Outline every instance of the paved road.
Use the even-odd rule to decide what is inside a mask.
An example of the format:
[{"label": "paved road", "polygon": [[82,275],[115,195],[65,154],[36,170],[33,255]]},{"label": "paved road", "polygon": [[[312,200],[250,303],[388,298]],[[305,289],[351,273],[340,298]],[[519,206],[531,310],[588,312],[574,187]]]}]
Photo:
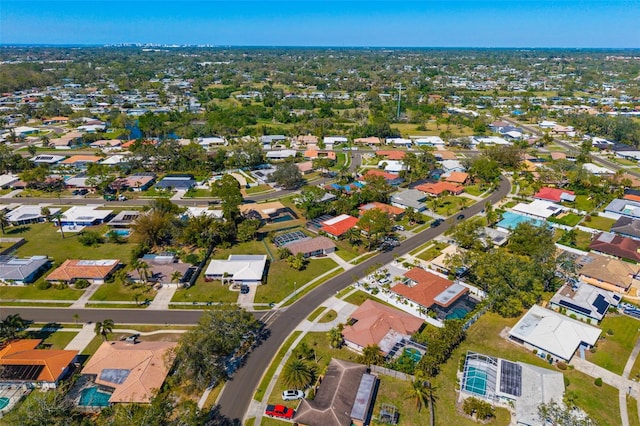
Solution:
[{"label": "paved road", "polygon": [[[367,269],[376,264],[385,264],[393,261],[395,255],[402,255],[420,246],[449,229],[455,220],[451,218],[437,228],[431,228],[405,241],[392,251],[379,254],[332,279],[308,293],[297,302],[285,309],[280,310],[271,321],[268,327],[271,333],[270,337],[249,356],[245,365],[238,370],[226,385],[219,399],[222,414],[232,419],[236,418],[242,420],[248,408],[254,392],[258,385],[262,375],[267,369],[272,359],[281,345],[298,324],[314,311],[317,307],[329,297],[353,283],[353,277],[361,278],[365,276]],[[507,179],[502,178],[501,184],[496,192],[486,199],[475,204],[461,212],[467,218],[482,211],[487,201],[495,203],[505,197],[510,192],[511,186]]]}]

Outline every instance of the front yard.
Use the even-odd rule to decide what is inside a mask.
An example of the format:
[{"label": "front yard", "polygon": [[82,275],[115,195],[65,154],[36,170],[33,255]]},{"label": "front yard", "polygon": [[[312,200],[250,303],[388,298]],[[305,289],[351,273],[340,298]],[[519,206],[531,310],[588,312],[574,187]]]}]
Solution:
[{"label": "front yard", "polygon": [[36,300],[77,300],[84,292],[84,290],[77,290],[70,288],[54,288],[54,287],[44,290],[39,290],[34,283],[24,286],[0,286],[0,299],[5,300],[21,299]]},{"label": "front yard", "polygon": [[640,320],[625,315],[609,313],[601,323],[602,334],[597,344],[597,348],[595,353],[587,352],[587,360],[588,360],[606,369],[620,375],[623,371],[626,363],[640,334]]},{"label": "front yard", "polygon": [[473,203],[473,201],[467,198],[454,196],[443,196],[438,201],[438,206],[435,210],[437,214],[444,216],[449,216],[460,210]]},{"label": "front yard", "polygon": [[118,282],[101,284],[97,291],[91,296],[90,301],[136,301],[140,303],[146,300],[153,300],[157,292],[149,285],[134,284],[124,285]]}]

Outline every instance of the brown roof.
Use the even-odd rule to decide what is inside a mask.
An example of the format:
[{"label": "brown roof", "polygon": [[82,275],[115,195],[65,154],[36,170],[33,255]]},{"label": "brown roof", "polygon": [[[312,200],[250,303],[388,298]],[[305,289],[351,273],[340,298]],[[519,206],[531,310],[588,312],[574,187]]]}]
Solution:
[{"label": "brown roof", "polygon": [[444,179],[448,182],[463,184],[469,179],[469,174],[464,172],[452,172]]},{"label": "brown roof", "polygon": [[[174,342],[140,342],[133,344],[121,341],[115,342],[104,342],[90,359],[82,371],[83,374],[96,376],[95,383],[115,389],[108,402],[139,403],[149,403],[154,394],[163,384],[173,361],[173,356],[165,356],[178,344]],[[104,370],[128,370],[128,377],[120,384],[108,381],[109,375],[103,374]]]},{"label": "brown roof", "polygon": [[579,259],[580,268],[578,273],[591,284],[595,282],[610,283],[625,290],[629,288],[634,280],[634,276],[640,272],[640,266],[631,263],[592,253]]},{"label": "brown roof", "polygon": [[443,160],[454,160],[457,158],[455,153],[445,150],[439,150],[434,152],[433,151],[434,156],[438,159]]},{"label": "brown roof", "polygon": [[378,145],[382,143],[380,139],[380,138],[373,136],[369,137],[363,138],[358,138],[354,139],[354,143],[359,144],[359,143],[366,144]]},{"label": "brown roof", "polygon": [[463,192],[464,188],[463,186],[458,185],[448,182],[437,182],[435,183],[428,183],[416,186],[414,189],[425,192],[432,195],[440,195],[447,191],[454,194],[459,194]]},{"label": "brown roof", "polygon": [[307,161],[305,162],[297,163],[296,165],[300,171],[300,172],[305,173],[303,172],[308,172],[313,170],[313,164],[311,161]]},{"label": "brown roof", "polygon": [[625,237],[620,236],[605,232],[604,232],[597,235],[593,240],[589,246],[589,249],[613,256],[638,262],[640,262],[640,241]]},{"label": "brown roof", "polygon": [[61,164],[73,164],[79,162],[90,162],[94,163],[99,161],[102,160],[102,157],[90,155],[74,155],[62,161]]},{"label": "brown roof", "polygon": [[[412,286],[401,284],[396,285],[390,290],[393,292],[403,296],[426,308],[431,307],[435,302],[435,298],[455,283],[449,280],[419,268],[413,268],[403,275],[416,284]],[[460,296],[452,298],[447,305],[451,304]],[[463,291],[460,295],[464,294]]]},{"label": "brown roof", "polygon": [[100,260],[86,260],[68,259],[60,266],[48,275],[46,279],[49,281],[71,281],[77,279],[106,279],[118,266],[120,261],[116,259]]},{"label": "brown roof", "polygon": [[342,426],[352,424],[350,415],[363,374],[367,372],[367,366],[337,359],[331,359],[321,384],[313,400],[302,400],[294,417],[296,423],[312,426]]},{"label": "brown roof", "polygon": [[565,153],[561,152],[551,152],[551,156],[552,160],[566,159],[567,157]]},{"label": "brown roof", "polygon": [[365,212],[372,209],[378,209],[392,216],[396,216],[404,214],[404,209],[398,207],[383,203],[377,202],[372,202],[359,206],[360,216]]},{"label": "brown roof", "polygon": [[343,331],[343,335],[345,340],[353,342],[363,348],[370,345],[379,344],[387,334],[391,331],[398,333],[402,335],[409,336],[418,331],[424,322],[419,318],[394,308],[382,304],[369,299],[364,302],[350,317],[358,321],[352,325],[346,326]]},{"label": "brown roof", "polygon": [[241,204],[239,207],[242,214],[246,214],[251,211],[255,211],[260,215],[262,219],[267,220],[282,210],[287,209],[282,203],[278,201],[273,201],[275,202],[259,203]]},{"label": "brown roof", "polygon": [[[0,365],[5,366],[9,365],[30,366],[42,366],[42,369],[35,381],[45,382],[49,382],[53,383],[57,381],[74,359],[78,353],[77,351],[61,350],[34,349],[43,341],[39,339],[22,339],[9,343],[0,349]],[[22,381],[18,377],[17,380]]]},{"label": "brown roof", "polygon": [[286,245],[286,248],[294,255],[301,253],[305,254],[314,252],[320,250],[324,250],[334,248],[336,247],[334,242],[329,238],[323,236],[319,236],[314,238],[305,240],[295,241]]},{"label": "brown roof", "polygon": [[383,150],[379,150],[375,152],[377,156],[384,157],[387,159],[392,160],[400,160],[404,159],[406,152],[406,151]]}]

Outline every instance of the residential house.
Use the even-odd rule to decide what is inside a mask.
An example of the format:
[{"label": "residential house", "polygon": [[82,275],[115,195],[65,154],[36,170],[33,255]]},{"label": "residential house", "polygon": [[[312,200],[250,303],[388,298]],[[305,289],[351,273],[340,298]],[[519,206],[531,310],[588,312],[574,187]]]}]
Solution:
[{"label": "residential house", "polygon": [[106,152],[107,151],[119,150],[121,147],[122,141],[118,139],[111,140],[98,140],[93,142],[89,144],[90,147],[100,149]]},{"label": "residential house", "polygon": [[107,219],[112,214],[112,210],[99,210],[97,205],[86,205],[82,206],[73,206],[63,213],[60,220],[62,227],[82,227],[98,225],[104,223]]},{"label": "residential house", "polygon": [[392,195],[391,200],[391,205],[399,207],[405,209],[410,207],[419,212],[426,210],[426,207],[424,203],[427,197],[424,193],[418,190],[414,189],[408,189],[396,194]]},{"label": "residential house", "polygon": [[[134,282],[157,284],[167,287],[183,287],[190,279],[195,269],[192,265],[182,262],[179,258],[172,254],[164,254],[160,255],[154,254],[145,254],[141,260],[149,269],[143,268],[139,270],[135,268],[129,271],[128,278]],[[178,279],[174,279],[174,275],[179,275]]]},{"label": "residential house", "polygon": [[457,160],[444,160],[440,162],[440,164],[442,169],[445,174],[449,174],[455,172],[465,172],[465,169],[461,162]]},{"label": "residential house", "polygon": [[102,157],[90,155],[72,155],[58,164],[71,166],[77,169],[86,169],[88,166],[88,164],[97,163],[102,160]]},{"label": "residential house", "polygon": [[613,199],[605,208],[605,212],[610,213],[617,215],[624,216],[635,219],[640,219],[640,201],[636,201],[625,199]]},{"label": "residential house", "polygon": [[259,141],[262,145],[264,149],[270,149],[272,145],[278,144],[280,143],[284,143],[287,141],[287,137],[283,135],[264,135],[259,138]]},{"label": "residential house", "polygon": [[322,222],[322,227],[318,230],[325,233],[334,238],[339,238],[356,226],[358,222],[358,218],[345,214],[336,217]]},{"label": "residential house", "polygon": [[468,293],[468,288],[435,274],[420,268],[413,268],[404,274],[405,281],[396,285],[391,288],[391,292],[411,301],[425,309],[436,308],[436,305],[444,311]]},{"label": "residential house", "polygon": [[40,154],[35,156],[30,159],[33,163],[37,165],[46,164],[51,165],[56,164],[65,159],[67,157],[59,155],[44,154]]},{"label": "residential house", "polygon": [[296,138],[296,142],[301,145],[306,146],[317,146],[318,142],[318,137],[314,135],[301,135]]},{"label": "residential house", "polygon": [[448,175],[443,178],[447,182],[454,183],[460,185],[464,185],[468,183],[469,179],[469,174],[465,172],[449,172]]},{"label": "residential house", "polygon": [[373,137],[359,138],[354,139],[354,144],[373,146],[378,146],[382,144],[382,142],[380,138],[372,136]]},{"label": "residential house", "polygon": [[604,232],[599,234],[594,238],[589,246],[589,250],[611,256],[636,262],[640,262],[640,241],[630,238],[624,237],[610,233]]},{"label": "residential house", "polygon": [[325,136],[323,139],[324,147],[325,145],[326,149],[333,150],[335,145],[344,144],[345,144],[349,141],[346,137],[338,136]]},{"label": "residential house", "polygon": [[464,192],[464,187],[460,185],[454,184],[446,181],[444,182],[428,183],[415,186],[414,189],[424,192],[431,196],[437,197],[447,193],[449,194],[458,195]]},{"label": "residential house", "polygon": [[441,147],[445,146],[445,141],[441,137],[437,136],[410,136],[410,139],[413,139],[415,145],[418,146]]},{"label": "residential house", "polygon": [[228,143],[226,139],[222,137],[201,137],[197,139],[197,143],[206,150],[208,150],[213,146],[226,146]]},{"label": "residential house", "polygon": [[404,214],[404,209],[398,207],[383,203],[377,202],[372,202],[359,206],[360,216],[366,212],[372,209],[376,209],[380,210],[384,212],[392,218],[396,220],[400,219]]},{"label": "residential house", "polygon": [[103,165],[112,167],[122,165],[129,163],[132,157],[128,155],[120,154],[116,154],[118,155],[112,155],[101,161],[100,164]]},{"label": "residential house", "polygon": [[376,169],[368,169],[364,175],[358,180],[362,181],[366,181],[368,177],[375,176],[379,176],[384,178],[386,183],[392,186],[397,186],[403,183],[404,179],[397,174],[384,171]]},{"label": "residential house", "polygon": [[103,284],[117,270],[120,265],[120,261],[116,259],[96,260],[86,260],[68,259],[46,277],[46,281],[57,282],[73,283],[81,278],[95,284]]},{"label": "residential house", "polygon": [[82,132],[73,131],[64,135],[59,138],[54,138],[49,140],[49,145],[57,149],[71,149],[71,147],[79,144],[82,140]]},{"label": "residential house", "polygon": [[516,212],[532,218],[545,220],[566,210],[563,206],[552,202],[539,199],[537,199],[529,203],[519,203],[511,209]]},{"label": "residential house", "polygon": [[109,403],[150,403],[163,384],[169,372],[175,356],[173,351],[178,344],[174,342],[137,342],[133,339],[133,342],[124,341],[104,342],[102,344],[88,361],[82,370],[81,375],[90,377],[94,383],[98,385],[101,391],[110,393]]},{"label": "residential house", "polygon": [[61,380],[65,378],[70,371],[78,353],[77,351],[68,350],[36,349],[42,343],[42,339],[21,339],[8,342],[0,349],[0,382],[18,388],[23,385],[38,387],[45,389],[55,389]]},{"label": "residential house", "polygon": [[640,239],[640,220],[639,220],[624,216],[622,216],[610,227],[610,232],[635,239]]},{"label": "residential house", "polygon": [[600,324],[610,306],[617,307],[622,298],[622,295],[609,291],[581,282],[565,283],[549,301],[549,308],[590,324]]},{"label": "residential house", "polygon": [[580,257],[577,262],[580,267],[578,271],[580,280],[594,286],[610,291],[618,293],[628,293],[631,288],[640,288],[640,265],[634,264],[611,257],[590,253],[590,254]]},{"label": "residential house", "polygon": [[297,154],[297,151],[292,149],[288,149],[286,150],[282,150],[268,151],[266,154],[266,158],[269,160],[284,160],[288,158],[295,158]]},{"label": "residential house", "polygon": [[109,227],[116,228],[127,228],[131,226],[138,218],[142,213],[136,210],[122,210],[115,215],[108,223]]},{"label": "residential house", "polygon": [[549,309],[534,304],[508,333],[510,339],[522,345],[529,350],[536,350],[538,355],[542,357],[548,355],[552,360],[569,362],[577,350],[581,346],[588,349],[596,344],[601,333],[601,330],[585,323],[571,318]]},{"label": "residential house", "polygon": [[193,175],[189,174],[171,174],[167,175],[156,184],[156,188],[162,189],[175,190],[182,190],[186,191],[196,186],[197,183]]},{"label": "residential house", "polygon": [[386,160],[399,161],[403,160],[406,154],[406,151],[383,150],[377,150],[375,154],[377,155],[375,156],[381,157]]},{"label": "residential house", "polygon": [[46,207],[49,211],[51,217],[55,215],[62,209],[52,207],[47,204],[41,204],[37,205],[21,205],[7,213],[6,216],[7,221],[12,225],[16,226],[44,222],[47,218],[42,215],[42,209]]},{"label": "residential house", "polygon": [[497,136],[474,136],[471,138],[471,142],[474,147],[477,147],[481,145],[486,146],[492,146],[496,145],[500,146],[511,145],[512,143],[501,137]]},{"label": "residential house", "polygon": [[11,174],[12,173],[6,173],[8,174],[4,174],[0,175],[0,187],[1,189],[5,189],[9,188],[14,184],[20,180],[19,176]]},{"label": "residential house", "polygon": [[267,223],[277,221],[291,219],[295,217],[295,215],[292,210],[285,206],[280,201],[273,201],[275,202],[241,204],[239,207],[242,214],[247,217],[258,219]]},{"label": "residential house", "polygon": [[584,163],[582,168],[593,174],[597,176],[613,175],[614,171],[605,167],[599,166],[595,164],[591,163]]},{"label": "residential house", "polygon": [[155,183],[156,175],[152,173],[147,173],[143,174],[136,174],[130,175],[124,178],[119,178],[113,181],[110,186],[112,189],[123,190],[129,190],[139,192],[148,190],[151,186]]},{"label": "residential house", "polygon": [[47,256],[34,256],[27,258],[19,258],[12,256],[3,256],[0,256],[0,281],[9,285],[23,285],[35,282],[50,266],[50,262]]},{"label": "residential house", "polygon": [[376,376],[367,373],[367,366],[337,359],[331,359],[322,381],[312,400],[303,399],[300,403],[293,419],[296,424],[312,426],[339,426],[350,425],[361,426],[365,425],[371,416],[378,384]]},{"label": "residential house", "polygon": [[313,162],[311,161],[304,161],[306,162],[296,163],[296,165],[302,175],[306,175],[311,173],[314,171]]},{"label": "residential house", "polygon": [[392,145],[400,147],[404,147],[406,148],[411,147],[413,143],[410,139],[398,138],[387,138],[386,140],[386,144]]},{"label": "residential house", "polygon": [[303,156],[305,159],[309,159],[312,160],[318,158],[327,158],[332,160],[336,160],[336,153],[332,151],[321,151],[314,149],[309,149],[304,152]]},{"label": "residential house", "polygon": [[329,238],[322,236],[304,239],[291,242],[284,245],[294,256],[300,253],[306,258],[310,257],[326,255],[335,251],[336,247],[335,243]]},{"label": "residential house", "polygon": [[444,150],[437,150],[439,151],[435,151],[431,154],[433,154],[437,161],[450,160],[455,160],[457,157],[455,153],[450,151]]},{"label": "residential house", "polygon": [[405,340],[410,340],[411,336],[422,328],[424,320],[389,306],[368,299],[352,313],[347,325],[342,332],[346,346],[360,353],[368,346],[377,345],[385,357],[391,352],[395,345]]},{"label": "residential house", "polygon": [[380,160],[378,163],[378,168],[384,169],[384,171],[391,173],[399,173],[402,171],[407,169],[407,167],[402,161],[394,160]]},{"label": "residential house", "polygon": [[575,201],[576,197],[574,192],[572,191],[556,188],[546,187],[542,187],[534,196],[534,198],[548,201],[556,203],[563,202],[571,202]]},{"label": "residential house", "polygon": [[230,255],[227,260],[212,259],[205,272],[205,281],[217,280],[221,280],[223,284],[232,282],[236,284],[261,284],[265,274],[267,258],[267,255]]}]

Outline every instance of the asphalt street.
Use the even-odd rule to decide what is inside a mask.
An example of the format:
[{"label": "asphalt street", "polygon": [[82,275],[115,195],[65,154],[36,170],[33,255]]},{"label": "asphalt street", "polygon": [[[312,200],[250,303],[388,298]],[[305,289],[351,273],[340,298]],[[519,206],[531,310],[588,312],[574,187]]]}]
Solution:
[{"label": "asphalt street", "polygon": [[270,336],[265,342],[250,354],[245,365],[238,370],[226,385],[219,399],[222,414],[232,419],[236,418],[242,420],[262,376],[281,345],[300,322],[306,318],[329,297],[353,283],[355,278],[359,279],[365,276],[368,269],[375,264],[385,264],[393,261],[395,255],[399,256],[413,250],[446,231],[456,222],[456,216],[463,214],[468,218],[480,212],[488,201],[494,204],[509,194],[511,186],[508,180],[503,177],[497,190],[488,198],[477,203],[449,218],[437,228],[430,228],[406,240],[392,251],[381,253],[356,266],[348,271],[326,282],[308,293],[294,304],[285,309],[281,309],[271,321],[269,326]]}]

